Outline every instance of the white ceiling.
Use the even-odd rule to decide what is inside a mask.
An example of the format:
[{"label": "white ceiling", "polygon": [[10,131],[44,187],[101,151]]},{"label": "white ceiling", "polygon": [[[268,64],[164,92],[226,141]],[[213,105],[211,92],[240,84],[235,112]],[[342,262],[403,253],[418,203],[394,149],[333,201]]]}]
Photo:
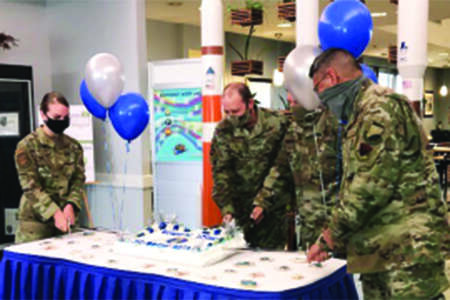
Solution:
[{"label": "white ceiling", "polygon": [[[422,0],[430,2],[430,7],[428,27],[428,60],[429,66],[438,67],[450,67],[449,63],[450,45],[450,0]],[[379,12],[386,12],[388,16],[373,18],[374,24],[373,36],[370,45],[363,54],[370,56],[383,57],[387,57],[387,46],[396,44],[397,20],[396,5],[389,3],[389,0],[366,0],[367,5],[372,13]],[[200,25],[200,13],[199,8],[202,0],[146,0],[147,4],[147,18],[161,21],[194,25]],[[295,26],[288,28],[281,28],[276,26],[284,21],[278,19],[276,5],[282,1],[272,0],[263,0],[264,8],[264,23],[256,28],[255,36],[275,39],[275,33],[282,33],[281,40],[295,42]],[[225,31],[238,33],[247,34],[249,28],[243,28],[237,25],[231,25],[230,18],[230,14],[226,8],[231,4],[236,7],[245,2],[242,0],[224,0],[225,22]],[[329,2],[329,0],[320,0],[320,12]]]}]

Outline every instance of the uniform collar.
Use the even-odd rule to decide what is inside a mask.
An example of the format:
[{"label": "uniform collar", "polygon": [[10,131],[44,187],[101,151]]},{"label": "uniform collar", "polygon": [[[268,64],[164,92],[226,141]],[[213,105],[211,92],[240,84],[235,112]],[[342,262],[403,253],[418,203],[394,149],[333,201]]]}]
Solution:
[{"label": "uniform collar", "polygon": [[355,99],[355,100],[352,105],[352,108],[349,114],[348,118],[347,127],[349,127],[355,120],[358,114],[358,108],[363,97],[366,91],[373,85],[372,81],[366,78],[365,78],[362,84],[359,92]]},{"label": "uniform collar", "polygon": [[53,137],[53,138],[48,136],[45,132],[42,125],[36,130],[39,142],[52,148],[53,148],[60,145],[65,145],[67,144],[67,140],[63,134]]}]

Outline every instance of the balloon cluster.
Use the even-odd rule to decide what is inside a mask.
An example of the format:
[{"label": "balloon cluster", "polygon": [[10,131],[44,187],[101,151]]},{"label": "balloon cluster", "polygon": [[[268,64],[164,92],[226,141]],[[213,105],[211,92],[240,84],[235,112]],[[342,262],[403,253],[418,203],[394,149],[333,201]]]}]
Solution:
[{"label": "balloon cluster", "polygon": [[104,121],[108,115],[114,128],[121,137],[129,142],[138,137],[145,129],[148,124],[150,114],[148,105],[144,98],[138,93],[129,93],[121,94],[124,86],[124,81],[123,70],[120,62],[114,55],[107,53],[99,53],[90,58],[85,69],[85,79],[81,81],[80,90],[80,95],[83,102],[89,112],[96,117]]},{"label": "balloon cluster", "polygon": [[[371,40],[373,28],[373,24],[370,12],[365,4],[358,0],[335,0],[326,7],[321,15],[318,26],[318,32],[321,48],[307,45],[298,46],[287,56],[284,66],[285,84],[287,89],[298,102],[307,109],[312,109],[316,107],[320,104],[318,97],[313,91],[313,84],[311,78],[308,77],[309,69],[313,61],[321,52],[331,48],[339,48],[348,50],[356,59],[362,54]],[[361,64],[364,75],[377,83],[376,73],[366,65]]]}]

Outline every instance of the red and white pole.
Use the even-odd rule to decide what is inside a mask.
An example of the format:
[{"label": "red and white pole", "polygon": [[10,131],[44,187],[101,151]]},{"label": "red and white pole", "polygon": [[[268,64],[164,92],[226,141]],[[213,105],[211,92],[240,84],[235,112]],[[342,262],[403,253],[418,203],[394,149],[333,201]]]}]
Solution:
[{"label": "red and white pole", "polygon": [[217,124],[222,119],[221,104],[222,90],[223,86],[224,50],[223,9],[222,0],[202,0],[201,9],[201,23],[202,65],[204,80],[203,79],[202,96],[203,132],[203,178],[202,201],[202,222],[204,226],[213,226],[221,223],[221,216],[220,211],[212,198],[213,180],[210,159],[210,155],[211,143],[215,128]]}]

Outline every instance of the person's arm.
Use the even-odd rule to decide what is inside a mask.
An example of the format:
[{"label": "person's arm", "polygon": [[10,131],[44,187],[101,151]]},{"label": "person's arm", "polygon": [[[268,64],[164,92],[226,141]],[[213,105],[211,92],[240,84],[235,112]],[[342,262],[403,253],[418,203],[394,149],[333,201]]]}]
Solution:
[{"label": "person's arm", "polygon": [[228,144],[228,140],[224,137],[224,133],[216,129],[212,142],[210,156],[212,167],[214,185],[213,186],[213,193],[212,195],[213,199],[220,209],[223,217],[229,214],[233,215],[235,213],[233,205],[233,199],[234,195],[233,191],[235,188],[235,182],[234,178],[235,176],[234,165],[231,152]]},{"label": "person's arm", "polygon": [[293,179],[292,174],[289,163],[288,152],[286,148],[290,146],[294,142],[286,135],[282,142],[281,141],[282,145],[276,159],[274,164],[270,170],[264,181],[263,185],[254,199],[253,204],[255,206],[260,207],[267,212],[273,204],[275,197],[274,197],[277,191],[281,191],[285,189],[293,186]]},{"label": "person's arm", "polygon": [[85,176],[85,168],[84,163],[83,150],[80,145],[77,145],[77,156],[75,166],[75,170],[71,177],[70,182],[69,193],[67,199],[67,203],[72,205],[75,210],[80,211],[82,207],[82,204],[84,192],[84,186],[86,177]]},{"label": "person's arm", "polygon": [[366,106],[359,116],[358,124],[347,133],[347,140],[344,144],[350,147],[341,150],[349,152],[344,156],[348,159],[343,161],[343,174],[340,193],[340,201],[333,212],[330,226],[331,238],[339,248],[343,247],[351,236],[366,224],[367,220],[391,201],[399,177],[401,154],[405,145],[409,144],[409,147],[419,147],[413,140],[421,138],[416,134],[407,133],[407,126],[402,115],[399,111],[403,107],[394,101],[380,102],[374,101]]},{"label": "person's arm", "polygon": [[52,200],[50,196],[43,188],[39,180],[37,165],[28,148],[26,143],[22,141],[19,143],[15,152],[15,161],[20,183],[25,196],[30,203],[36,215],[43,221],[47,221],[60,210],[59,206]]}]

